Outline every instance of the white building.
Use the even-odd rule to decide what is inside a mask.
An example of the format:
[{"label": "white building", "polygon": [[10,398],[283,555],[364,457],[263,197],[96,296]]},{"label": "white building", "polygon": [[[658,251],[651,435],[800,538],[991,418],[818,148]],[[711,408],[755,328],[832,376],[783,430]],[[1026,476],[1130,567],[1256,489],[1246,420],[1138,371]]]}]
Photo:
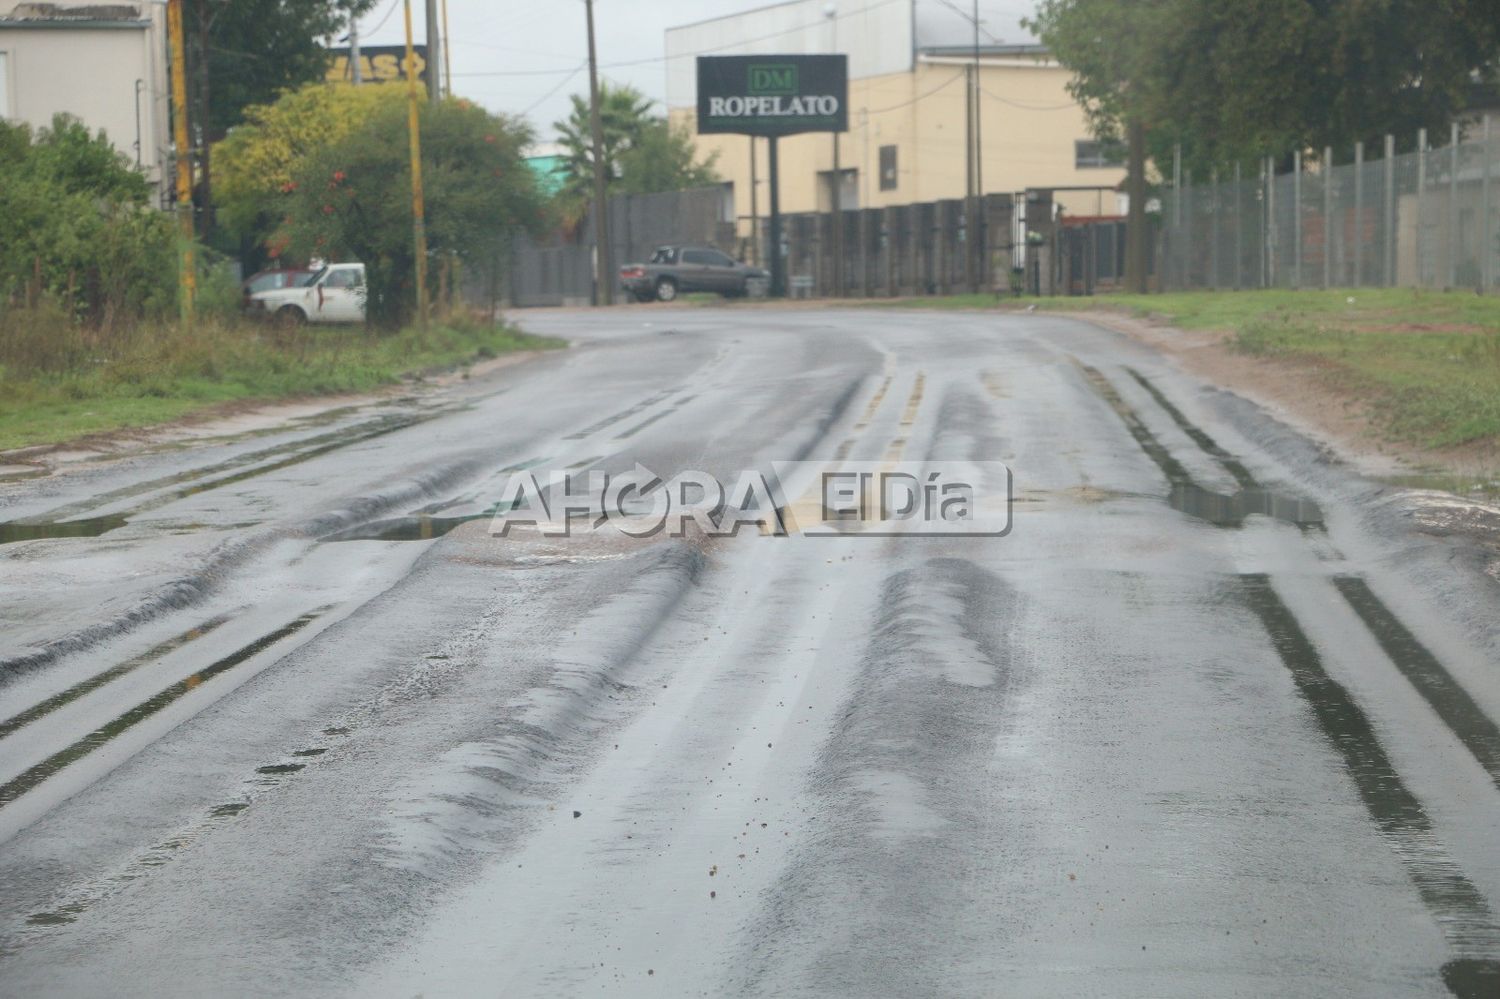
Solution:
[{"label": "white building", "polygon": [[102,131],[120,152],[139,165],[159,191],[163,177],[170,178],[171,160],[165,7],[159,2],[120,3],[83,5],[0,0],[0,117],[37,128],[50,126],[54,114],[66,112],[82,121],[92,131]]}]

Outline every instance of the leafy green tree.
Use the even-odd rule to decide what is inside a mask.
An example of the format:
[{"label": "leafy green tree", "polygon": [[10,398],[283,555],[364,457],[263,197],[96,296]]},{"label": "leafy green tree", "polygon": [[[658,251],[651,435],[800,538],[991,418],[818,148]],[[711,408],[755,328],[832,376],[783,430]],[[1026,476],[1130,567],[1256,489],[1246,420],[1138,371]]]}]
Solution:
[{"label": "leafy green tree", "polygon": [[[303,158],[293,170],[280,237],[300,256],[365,262],[368,282],[367,313],[374,324],[389,329],[412,316],[415,303],[413,230],[406,109],[400,101],[378,104],[361,125]],[[532,139],[529,127],[516,118],[493,114],[463,100],[446,100],[436,107],[421,106],[422,169],[425,199],[425,225],[429,252],[433,258],[453,257],[482,268],[504,253],[517,230],[539,230],[544,222],[542,200],[521,152]]]},{"label": "leafy green tree", "polygon": [[639,131],[630,147],[619,154],[620,174],[615,189],[625,193],[648,193],[688,189],[717,183],[719,178],[714,169],[717,152],[704,162],[696,161],[696,151],[691,132],[684,126],[674,126],[664,118],[648,122]]},{"label": "leafy green tree", "polygon": [[0,308],[36,304],[45,297],[59,304],[72,315],[103,327],[170,307],[175,291],[174,231],[170,217],[151,206],[149,185],[133,164],[114,149],[102,133],[91,134],[80,122],[59,114],[50,128],[33,132],[25,125],[0,124],[0,237]]},{"label": "leafy green tree", "polygon": [[1068,88],[1088,113],[1093,131],[1102,140],[1116,140],[1123,135],[1127,149],[1129,216],[1127,222],[1126,285],[1134,292],[1146,291],[1146,145],[1149,123],[1159,114],[1165,75],[1160,52],[1170,46],[1176,30],[1177,7],[1197,0],[1133,0],[1128,4],[1113,0],[1044,0],[1029,24],[1060,61],[1075,72]]},{"label": "leafy green tree", "polygon": [[[641,193],[688,189],[717,181],[712,161],[696,162],[691,135],[684,129],[671,127],[667,120],[652,113],[653,102],[631,86],[618,86],[600,82],[600,113],[604,164],[607,188],[610,192]],[[567,119],[554,124],[560,144],[565,148],[564,185],[558,196],[564,215],[576,219],[582,216],[593,199],[593,150],[589,102],[586,95],[571,95],[572,109]]]},{"label": "leafy green tree", "polygon": [[1118,133],[1132,114],[1141,121],[1158,160],[1180,143],[1187,164],[1202,174],[1215,165],[1325,146],[1346,150],[1357,140],[1373,142],[1390,132],[1409,145],[1420,127],[1439,132],[1464,108],[1476,77],[1493,77],[1500,53],[1500,0],[1153,0],[1044,0],[1029,26],[1076,75],[1072,90],[1087,107],[1100,134]]},{"label": "leafy green tree", "polygon": [[407,93],[404,87],[372,86],[357,87],[319,82],[283,94],[273,103],[245,108],[245,122],[214,148],[217,173],[213,194],[221,224],[241,242],[241,257],[255,263],[272,248],[265,245],[282,224],[298,165],[330,144],[342,140],[381,109],[393,104],[404,112]]}]

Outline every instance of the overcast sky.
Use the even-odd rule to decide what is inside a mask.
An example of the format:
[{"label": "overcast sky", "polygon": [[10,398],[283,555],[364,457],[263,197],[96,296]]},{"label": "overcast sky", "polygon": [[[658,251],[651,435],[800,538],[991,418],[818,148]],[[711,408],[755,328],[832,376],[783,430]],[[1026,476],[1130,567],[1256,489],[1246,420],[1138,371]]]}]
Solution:
[{"label": "overcast sky", "polygon": [[[539,141],[553,140],[552,123],[568,114],[568,95],[587,91],[587,47],[583,0],[447,0],[454,94],[471,98],[494,110],[524,115],[535,125]],[[670,27],[766,6],[758,0],[698,0],[690,4],[672,0],[595,0],[598,55],[603,77],[613,82],[631,84],[660,103],[665,98],[664,31]],[[986,35],[1010,43],[1030,40],[1018,21],[1035,7],[1034,0],[980,0],[981,19]],[[361,20],[361,41],[366,45],[403,43],[401,0],[383,0]],[[414,32],[419,45],[424,37],[424,1],[412,0]],[[945,0],[918,0],[918,4],[940,8],[953,6]],[[973,0],[953,0],[967,11]]]}]

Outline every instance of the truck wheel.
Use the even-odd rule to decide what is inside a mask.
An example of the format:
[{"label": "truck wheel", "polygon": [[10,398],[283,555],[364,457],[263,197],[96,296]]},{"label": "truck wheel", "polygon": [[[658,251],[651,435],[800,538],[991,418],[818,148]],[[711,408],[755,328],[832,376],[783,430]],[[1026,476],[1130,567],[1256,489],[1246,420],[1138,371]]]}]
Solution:
[{"label": "truck wheel", "polygon": [[288,305],[280,308],[276,313],[277,324],[284,328],[293,328],[303,325],[307,320],[306,314],[298,307],[294,305]]},{"label": "truck wheel", "polygon": [[676,281],[669,277],[660,277],[655,284],[655,297],[661,302],[671,302],[677,297],[678,287]]}]

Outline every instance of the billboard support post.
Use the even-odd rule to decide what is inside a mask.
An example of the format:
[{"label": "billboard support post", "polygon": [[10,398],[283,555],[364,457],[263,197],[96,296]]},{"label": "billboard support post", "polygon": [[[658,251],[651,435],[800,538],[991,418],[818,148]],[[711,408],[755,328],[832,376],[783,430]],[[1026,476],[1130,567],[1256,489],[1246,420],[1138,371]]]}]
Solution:
[{"label": "billboard support post", "polygon": [[770,297],[783,297],[786,291],[785,270],[785,261],[782,251],[782,222],[779,198],[779,164],[777,135],[768,136],[768,173],[770,210],[769,234],[771,266]]}]

